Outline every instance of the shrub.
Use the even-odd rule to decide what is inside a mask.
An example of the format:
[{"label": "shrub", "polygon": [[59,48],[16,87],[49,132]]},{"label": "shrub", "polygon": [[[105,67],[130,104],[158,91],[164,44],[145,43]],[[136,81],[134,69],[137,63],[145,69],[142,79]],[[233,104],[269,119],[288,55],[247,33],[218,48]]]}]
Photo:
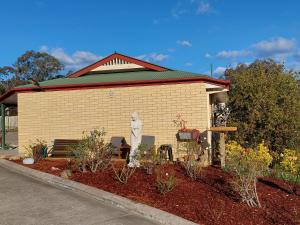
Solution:
[{"label": "shrub", "polygon": [[34,162],[38,162],[39,161],[43,158],[47,157],[47,152],[48,148],[45,141],[38,139],[35,140],[37,141],[31,144],[27,147],[25,148],[26,150],[25,156],[28,157],[30,157],[34,159]]},{"label": "shrub", "polygon": [[176,181],[175,174],[174,170],[172,169],[166,164],[167,165],[161,165],[156,168],[155,173],[155,177],[156,187],[159,192],[164,195],[169,192],[173,190],[173,189],[176,185]]},{"label": "shrub", "polygon": [[295,150],[287,149],[285,149],[280,162],[279,166],[277,166],[277,176],[283,180],[288,184],[290,192],[296,194],[297,189],[296,188],[297,184],[300,183],[300,153]]},{"label": "shrub", "polygon": [[186,172],[186,175],[191,178],[191,179],[195,181],[196,180],[200,178],[201,178],[203,169],[203,167],[200,161],[193,160],[189,160],[181,163]]},{"label": "shrub", "polygon": [[284,63],[279,63],[270,59],[258,60],[248,65],[243,64],[239,65],[233,69],[226,70],[225,77],[231,81],[231,88],[229,92],[228,105],[231,109],[231,113],[229,117],[229,126],[238,126],[238,132],[228,132],[228,138],[239,141],[243,146],[254,148],[263,140],[270,150],[280,152],[285,148],[289,148],[296,149],[300,148],[300,118],[299,114],[300,102],[300,89],[299,74],[286,68]]},{"label": "shrub", "polygon": [[184,159],[185,161],[181,163],[182,167],[185,169],[186,173],[186,175],[192,179],[193,180],[195,180],[201,177],[202,169],[203,167],[201,162],[201,158],[200,158],[203,154],[203,149],[202,151],[201,146],[198,142],[194,141],[190,141],[183,144],[183,145],[179,150],[179,151],[184,153],[185,154]]},{"label": "shrub", "polygon": [[127,184],[129,179],[134,173],[136,169],[136,167],[128,167],[128,166],[125,160],[124,163],[123,161],[120,167],[120,164],[111,164],[115,175],[115,179],[122,183],[123,184]]},{"label": "shrub", "polygon": [[244,148],[236,142],[231,142],[226,145],[227,154],[226,161],[226,168],[234,174],[234,178],[232,183],[234,188],[240,195],[242,199],[242,202],[246,202],[248,206],[253,207],[261,207],[256,188],[257,184],[257,178],[264,176],[269,169],[269,165],[272,163],[272,158],[267,147],[262,143],[258,145],[255,149],[246,149]]},{"label": "shrub", "polygon": [[161,163],[161,158],[154,146],[152,147],[147,146],[149,145],[145,145],[141,144],[140,146],[139,144],[139,150],[140,156],[139,158],[141,162],[141,164],[146,171],[147,174],[150,175],[153,173],[153,170],[155,166]]},{"label": "shrub", "polygon": [[79,163],[78,163],[80,171],[85,172],[89,170],[94,173],[98,170],[102,170],[106,168],[109,164],[112,156],[112,150],[113,148],[111,144],[106,144],[104,141],[104,137],[106,133],[102,130],[93,130],[88,134],[84,134],[82,140],[77,144],[71,147],[72,152]]},{"label": "shrub", "polygon": [[185,154],[185,159],[188,160],[195,160],[199,159],[202,154],[203,156],[203,149],[202,151],[201,146],[198,142],[194,141],[188,141],[190,142],[186,142],[178,149],[179,153]]}]

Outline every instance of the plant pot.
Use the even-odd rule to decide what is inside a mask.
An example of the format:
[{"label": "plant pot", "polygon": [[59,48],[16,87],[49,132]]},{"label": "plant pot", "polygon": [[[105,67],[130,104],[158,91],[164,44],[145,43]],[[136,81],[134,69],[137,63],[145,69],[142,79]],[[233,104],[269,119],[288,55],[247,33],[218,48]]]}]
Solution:
[{"label": "plant pot", "polygon": [[32,158],[26,158],[24,159],[23,160],[23,164],[27,165],[34,164],[34,159]]},{"label": "plant pot", "polygon": [[200,131],[196,129],[188,129],[184,130],[179,130],[177,134],[176,135],[178,141],[195,141],[199,142],[200,138]]},{"label": "plant pot", "polygon": [[183,141],[186,140],[192,140],[192,133],[188,131],[179,131],[177,134],[178,141],[179,140]]}]

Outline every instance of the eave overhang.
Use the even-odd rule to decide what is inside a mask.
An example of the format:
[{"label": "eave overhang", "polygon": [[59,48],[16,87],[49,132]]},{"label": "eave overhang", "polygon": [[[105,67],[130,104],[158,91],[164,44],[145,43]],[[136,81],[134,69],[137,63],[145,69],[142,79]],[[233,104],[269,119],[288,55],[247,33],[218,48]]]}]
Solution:
[{"label": "eave overhang", "polygon": [[163,85],[171,84],[194,83],[203,83],[213,84],[225,88],[229,89],[230,83],[228,80],[224,80],[206,77],[191,77],[189,78],[171,78],[167,79],[147,80],[130,81],[110,82],[93,83],[79,84],[68,84],[64,85],[46,86],[34,86],[18,88],[17,87],[12,89],[1,96],[0,97],[0,103],[5,103],[5,100],[9,98],[9,97],[18,93],[34,92],[53,91],[73,90],[86,89],[109,88],[117,88],[137,86]]}]

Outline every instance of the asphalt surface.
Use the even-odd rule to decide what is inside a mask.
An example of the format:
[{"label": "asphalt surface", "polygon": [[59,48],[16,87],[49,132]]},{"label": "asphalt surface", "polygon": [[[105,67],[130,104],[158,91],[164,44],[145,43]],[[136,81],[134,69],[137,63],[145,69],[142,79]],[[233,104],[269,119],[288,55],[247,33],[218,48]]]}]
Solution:
[{"label": "asphalt surface", "polygon": [[4,225],[88,225],[156,225],[158,224],[133,213],[129,213],[122,209],[104,203],[69,190],[52,186],[22,175],[10,171],[0,166],[0,224]]}]

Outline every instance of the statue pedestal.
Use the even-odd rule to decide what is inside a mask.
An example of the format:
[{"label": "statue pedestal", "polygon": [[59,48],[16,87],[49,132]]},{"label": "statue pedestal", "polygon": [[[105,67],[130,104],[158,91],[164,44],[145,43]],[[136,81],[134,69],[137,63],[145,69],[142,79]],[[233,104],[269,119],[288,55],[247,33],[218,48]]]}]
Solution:
[{"label": "statue pedestal", "polygon": [[225,167],[225,155],[226,157],[225,142],[226,132],[233,132],[237,131],[237,127],[211,127],[209,130],[209,131],[216,132],[220,133],[220,151],[220,156],[221,166],[222,168]]}]

